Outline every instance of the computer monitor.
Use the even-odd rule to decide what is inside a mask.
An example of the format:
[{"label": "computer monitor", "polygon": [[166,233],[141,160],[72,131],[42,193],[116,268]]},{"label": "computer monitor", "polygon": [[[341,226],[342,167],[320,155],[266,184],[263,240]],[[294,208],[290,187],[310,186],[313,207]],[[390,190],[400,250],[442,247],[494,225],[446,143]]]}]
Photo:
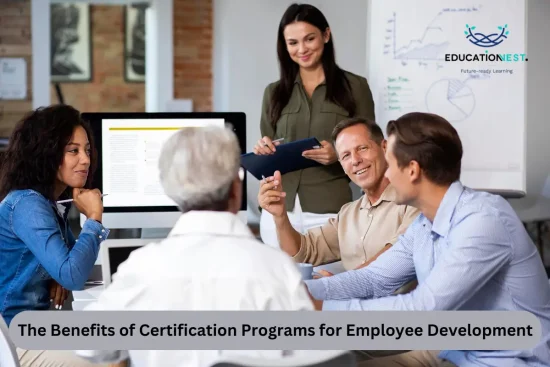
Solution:
[{"label": "computer monitor", "polygon": [[[163,143],[173,134],[183,127],[215,125],[220,126],[231,126],[237,137],[243,154],[246,150],[246,114],[238,112],[194,112],[190,113],[83,113],[81,117],[90,123],[97,152],[97,169],[93,177],[93,187],[98,188],[104,195],[103,200],[104,210],[102,221],[107,228],[114,229],[172,228],[181,214],[173,201],[165,195],[159,181],[158,160]],[[243,195],[239,217],[246,222],[246,174],[243,180]],[[81,215],[81,226],[86,219],[85,215]]]}]

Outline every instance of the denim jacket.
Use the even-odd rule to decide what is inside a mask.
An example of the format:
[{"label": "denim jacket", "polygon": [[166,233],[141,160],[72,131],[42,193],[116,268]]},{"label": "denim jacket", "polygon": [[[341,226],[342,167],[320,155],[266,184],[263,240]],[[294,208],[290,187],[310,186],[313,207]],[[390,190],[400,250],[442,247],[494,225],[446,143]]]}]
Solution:
[{"label": "denim jacket", "polygon": [[64,213],[59,212],[56,204],[34,190],[16,190],[9,193],[0,204],[0,313],[9,325],[14,316],[21,312],[31,310],[47,310],[50,306],[49,284],[52,278],[63,287],[69,290],[77,290],[83,288],[98,256],[100,243],[107,238],[110,231],[94,220],[87,219],[77,240],[70,230],[67,219],[69,207],[65,207]]}]

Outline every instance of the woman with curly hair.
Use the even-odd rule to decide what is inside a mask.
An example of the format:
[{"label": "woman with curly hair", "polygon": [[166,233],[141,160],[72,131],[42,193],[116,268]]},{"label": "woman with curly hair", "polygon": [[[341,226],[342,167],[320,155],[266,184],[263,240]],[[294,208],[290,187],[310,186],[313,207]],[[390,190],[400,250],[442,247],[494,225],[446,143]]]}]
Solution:
[{"label": "woman with curly hair", "polygon": [[[50,308],[54,292],[50,292],[53,283],[55,289],[64,288],[70,290],[82,289],[97,258],[100,244],[110,232],[101,225],[103,206],[99,190],[90,188],[95,159],[91,130],[75,108],[65,105],[57,105],[34,110],[19,122],[12,134],[0,168],[0,313],[8,325],[18,313],[29,310],[46,310]],[[71,196],[77,209],[87,217],[79,236],[76,240],[69,227],[67,218],[70,204],[64,206],[55,202]],[[18,350],[21,360],[27,352],[38,352]]]}]

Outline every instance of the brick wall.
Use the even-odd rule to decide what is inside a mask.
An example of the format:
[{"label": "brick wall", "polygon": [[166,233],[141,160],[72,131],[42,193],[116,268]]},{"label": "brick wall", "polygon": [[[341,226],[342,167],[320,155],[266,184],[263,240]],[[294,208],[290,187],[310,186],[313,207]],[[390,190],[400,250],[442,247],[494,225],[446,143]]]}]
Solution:
[{"label": "brick wall", "polygon": [[194,111],[212,111],[212,84],[213,10],[213,0],[174,0],[174,98],[189,98],[193,100]]},{"label": "brick wall", "polygon": [[[61,84],[66,103],[71,104],[84,111],[143,111],[145,107],[145,85],[141,83],[128,83],[123,80],[123,10],[121,6],[96,5],[91,7],[92,35],[93,79],[91,83],[65,83]],[[212,107],[212,49],[213,27],[212,0],[174,0],[174,98],[192,98],[195,111],[210,111]],[[32,85],[30,0],[20,1],[0,0],[0,57],[23,57],[27,60],[28,92],[27,101],[0,101],[0,136],[10,135],[14,125],[26,111],[32,110]],[[58,102],[53,85],[50,93],[52,103]]]},{"label": "brick wall", "polygon": [[0,57],[22,57],[26,60],[27,68],[27,96],[26,100],[16,101],[4,101],[0,100],[0,137],[9,136],[15,123],[28,111],[32,108],[32,60],[30,6],[30,2],[26,1],[5,1],[0,1]]},{"label": "brick wall", "polygon": [[[122,6],[99,5],[92,5],[91,10],[92,47],[93,69],[92,81],[88,83],[60,83],[65,102],[84,112],[140,112],[145,111],[145,83],[129,83],[124,80],[124,11]],[[51,91],[51,103],[59,103],[53,85]]]}]

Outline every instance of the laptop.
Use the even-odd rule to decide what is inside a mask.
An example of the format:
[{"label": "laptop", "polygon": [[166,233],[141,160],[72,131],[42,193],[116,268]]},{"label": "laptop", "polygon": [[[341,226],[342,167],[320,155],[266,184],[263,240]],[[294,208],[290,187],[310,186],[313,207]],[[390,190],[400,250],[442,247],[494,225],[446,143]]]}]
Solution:
[{"label": "laptop", "polygon": [[102,272],[103,285],[107,286],[111,284],[113,275],[117,272],[118,267],[125,261],[126,261],[132,252],[150,243],[155,242],[162,239],[113,239],[104,241],[101,245],[100,252]]}]

